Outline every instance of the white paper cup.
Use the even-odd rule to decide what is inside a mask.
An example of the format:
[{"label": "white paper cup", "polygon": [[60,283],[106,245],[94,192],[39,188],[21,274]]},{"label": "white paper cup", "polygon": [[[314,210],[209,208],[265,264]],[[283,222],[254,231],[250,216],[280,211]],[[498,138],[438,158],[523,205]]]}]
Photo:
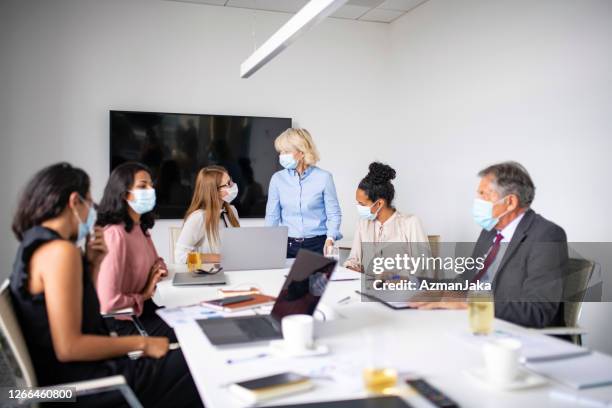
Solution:
[{"label": "white paper cup", "polygon": [[314,323],[313,317],[309,315],[299,314],[286,316],[281,321],[283,338],[285,342],[285,346],[289,349],[296,351],[311,349],[313,347]]},{"label": "white paper cup", "polygon": [[487,377],[490,382],[499,385],[505,385],[511,383],[517,378],[519,371],[519,361],[522,344],[519,340],[507,338],[509,339],[497,339],[486,342],[483,347],[483,354]]}]

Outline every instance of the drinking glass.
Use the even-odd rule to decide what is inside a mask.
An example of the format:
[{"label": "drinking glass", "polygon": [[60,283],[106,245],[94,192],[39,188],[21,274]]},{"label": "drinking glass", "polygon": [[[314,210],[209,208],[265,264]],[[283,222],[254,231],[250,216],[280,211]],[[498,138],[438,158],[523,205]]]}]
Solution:
[{"label": "drinking glass", "polygon": [[201,256],[199,252],[189,252],[187,256],[187,264],[188,270],[189,272],[193,272],[198,269],[202,268],[202,263]]},{"label": "drinking glass", "polygon": [[494,303],[492,294],[489,292],[471,292],[468,296],[468,312],[470,329],[474,335],[488,335],[493,331],[494,313]]}]

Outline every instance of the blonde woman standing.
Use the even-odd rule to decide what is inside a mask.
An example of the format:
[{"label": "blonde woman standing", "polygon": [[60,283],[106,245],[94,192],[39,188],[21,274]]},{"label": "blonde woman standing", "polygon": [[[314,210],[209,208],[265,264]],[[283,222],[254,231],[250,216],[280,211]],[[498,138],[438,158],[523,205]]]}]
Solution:
[{"label": "blonde woman standing", "polygon": [[274,144],[279,156],[279,162],[284,168],[273,175],[270,181],[265,219],[266,225],[273,226],[281,225],[288,227],[287,257],[294,258],[298,251],[302,248],[323,254],[326,247],[333,246],[334,241],[343,238],[340,232],[341,212],[332,175],[315,165],[319,160],[319,154],[309,132],[305,129],[290,128],[277,137]]},{"label": "blonde woman standing", "polygon": [[198,174],[191,203],[186,213],[183,226],[175,247],[175,261],[179,263],[185,263],[187,259],[187,254],[193,251],[207,254],[204,258],[204,262],[219,262],[219,228],[240,227],[237,210],[231,203],[238,194],[238,187],[231,179],[226,169],[220,166],[213,165],[201,169]]}]

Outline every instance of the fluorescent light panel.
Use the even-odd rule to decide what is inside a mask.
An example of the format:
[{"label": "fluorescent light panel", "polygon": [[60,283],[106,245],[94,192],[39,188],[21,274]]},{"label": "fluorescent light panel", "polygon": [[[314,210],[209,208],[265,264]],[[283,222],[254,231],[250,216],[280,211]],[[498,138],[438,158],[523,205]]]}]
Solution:
[{"label": "fluorescent light panel", "polygon": [[265,42],[259,48],[241,64],[240,73],[241,78],[248,78],[269,62],[292,43],[300,35],[316,25],[339,8],[345,4],[348,0],[311,0]]}]

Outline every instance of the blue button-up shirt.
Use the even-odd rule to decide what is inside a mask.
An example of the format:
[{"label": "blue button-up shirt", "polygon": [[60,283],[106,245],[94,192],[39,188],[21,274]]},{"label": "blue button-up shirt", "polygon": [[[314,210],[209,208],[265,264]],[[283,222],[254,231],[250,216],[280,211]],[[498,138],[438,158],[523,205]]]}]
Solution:
[{"label": "blue button-up shirt", "polygon": [[289,237],[298,238],[307,238],[324,235],[335,240],[343,238],[340,232],[341,212],[333,179],[330,173],[315,166],[309,166],[300,177],[297,171],[284,169],[275,173],[270,180],[266,210],[265,222],[267,226],[287,225]]}]

